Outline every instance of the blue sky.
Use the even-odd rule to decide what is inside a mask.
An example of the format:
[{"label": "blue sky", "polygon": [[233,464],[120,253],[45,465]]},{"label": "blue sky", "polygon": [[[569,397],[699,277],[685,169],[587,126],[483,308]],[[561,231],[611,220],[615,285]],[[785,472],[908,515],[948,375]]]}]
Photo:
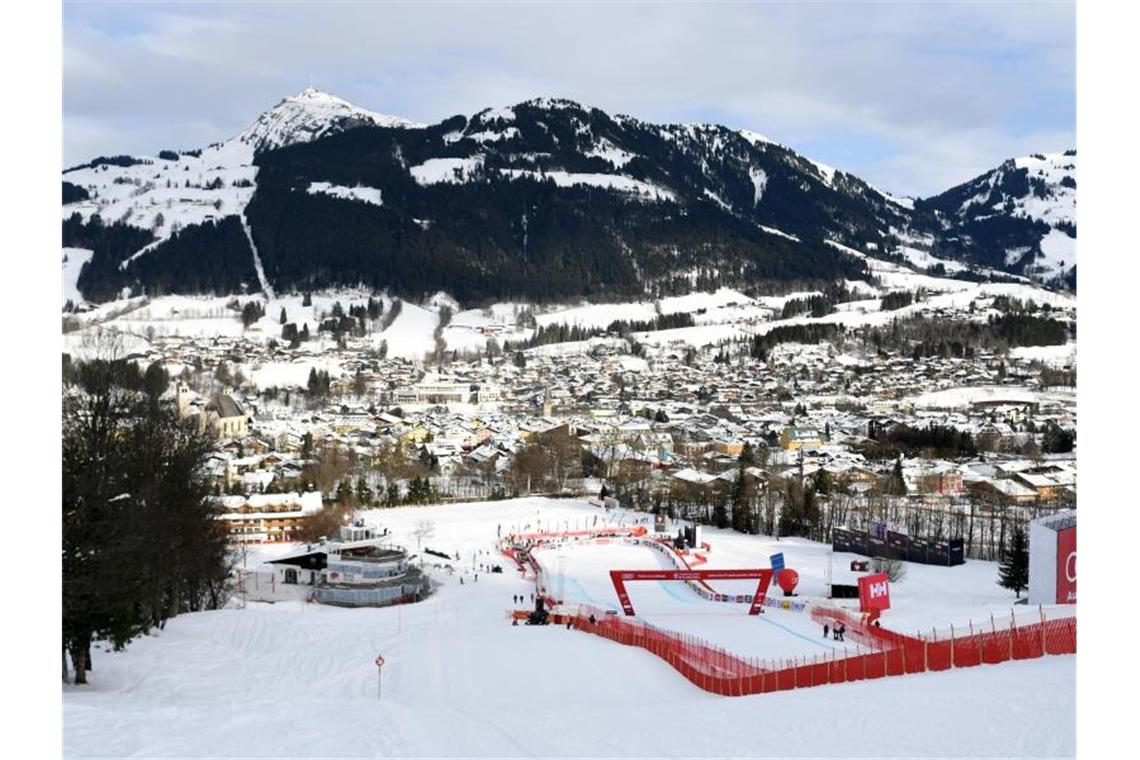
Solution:
[{"label": "blue sky", "polygon": [[1075,9],[1072,3],[427,3],[297,2],[279,3],[70,3],[64,5],[64,165],[71,165],[104,153],[156,153],[159,149],[196,147],[237,134],[262,111],[310,83],[366,108],[426,122],[547,94],[654,121],[709,121],[760,132],[813,158],[851,172],[894,194],[929,195],[964,181],[1015,155],[1063,150],[1075,146]]}]

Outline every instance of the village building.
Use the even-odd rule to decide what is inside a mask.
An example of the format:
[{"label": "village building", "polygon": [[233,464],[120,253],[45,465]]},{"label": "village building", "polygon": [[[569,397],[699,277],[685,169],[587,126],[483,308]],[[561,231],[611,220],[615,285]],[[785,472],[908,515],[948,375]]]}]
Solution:
[{"label": "village building", "polygon": [[226,523],[231,542],[238,544],[253,543],[272,543],[293,541],[301,528],[304,518],[324,509],[320,492],[292,493],[282,494],[258,494],[227,496],[219,497],[224,511],[220,518]]}]

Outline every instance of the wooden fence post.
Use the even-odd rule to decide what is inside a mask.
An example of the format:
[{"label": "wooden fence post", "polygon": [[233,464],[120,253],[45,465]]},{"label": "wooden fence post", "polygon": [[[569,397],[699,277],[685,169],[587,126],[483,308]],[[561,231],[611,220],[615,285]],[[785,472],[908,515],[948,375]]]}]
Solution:
[{"label": "wooden fence post", "polygon": [[955,635],[953,627],[953,624],[951,624],[950,637],[950,667],[956,667],[954,656],[955,652],[954,651]]}]

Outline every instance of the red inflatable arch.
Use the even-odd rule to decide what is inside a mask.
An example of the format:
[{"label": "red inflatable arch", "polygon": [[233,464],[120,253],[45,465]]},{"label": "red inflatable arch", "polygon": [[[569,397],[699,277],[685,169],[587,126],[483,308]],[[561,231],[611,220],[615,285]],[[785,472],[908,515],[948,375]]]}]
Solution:
[{"label": "red inflatable arch", "polygon": [[689,581],[758,579],[758,585],[749,610],[749,615],[755,615],[760,612],[774,572],[770,569],[706,569],[699,570],[610,570],[610,576],[625,615],[632,617],[635,613],[625,587],[625,581],[668,580],[678,580]]}]

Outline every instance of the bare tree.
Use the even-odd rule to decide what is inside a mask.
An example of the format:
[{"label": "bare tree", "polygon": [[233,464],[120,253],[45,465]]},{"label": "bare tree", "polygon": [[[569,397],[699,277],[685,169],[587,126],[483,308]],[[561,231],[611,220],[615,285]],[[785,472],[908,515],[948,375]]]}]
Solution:
[{"label": "bare tree", "polygon": [[420,550],[423,540],[431,538],[434,534],[434,522],[425,518],[418,521],[413,531],[413,534],[417,541],[417,550]]},{"label": "bare tree", "polygon": [[895,583],[900,582],[905,578],[906,572],[906,567],[903,561],[897,559],[893,559],[882,557],[877,557],[872,560],[872,571],[876,573],[882,573],[886,574],[889,581]]}]

